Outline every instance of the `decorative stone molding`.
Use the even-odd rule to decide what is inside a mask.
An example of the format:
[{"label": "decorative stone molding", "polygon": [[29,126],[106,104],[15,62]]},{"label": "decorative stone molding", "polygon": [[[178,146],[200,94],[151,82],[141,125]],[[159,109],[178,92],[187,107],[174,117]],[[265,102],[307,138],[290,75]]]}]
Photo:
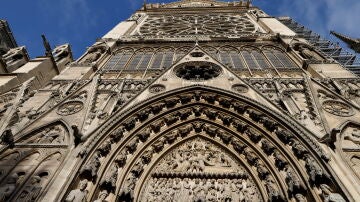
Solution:
[{"label": "decorative stone molding", "polygon": [[159,93],[166,90],[166,87],[164,85],[160,84],[155,84],[149,87],[149,91],[152,93]]},{"label": "decorative stone molding", "polygon": [[356,113],[355,112],[351,106],[343,102],[335,100],[327,100],[322,103],[322,106],[325,111],[331,114],[338,116],[347,117],[352,116]]}]

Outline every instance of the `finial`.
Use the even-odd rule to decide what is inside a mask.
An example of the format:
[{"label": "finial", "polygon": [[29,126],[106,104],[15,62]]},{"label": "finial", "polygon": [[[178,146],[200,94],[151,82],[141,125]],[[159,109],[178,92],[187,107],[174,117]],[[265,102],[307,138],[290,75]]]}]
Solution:
[{"label": "finial", "polygon": [[45,48],[45,52],[46,50],[45,55],[48,56],[52,56],[52,52],[51,47],[49,43],[44,34],[42,35],[40,36],[42,36],[43,44]]},{"label": "finial", "polygon": [[144,0],[143,5],[145,12],[147,9],[147,5],[146,7],[147,3],[146,0]]},{"label": "finial", "polygon": [[195,40],[195,46],[199,46],[198,39],[198,37],[196,37]]}]

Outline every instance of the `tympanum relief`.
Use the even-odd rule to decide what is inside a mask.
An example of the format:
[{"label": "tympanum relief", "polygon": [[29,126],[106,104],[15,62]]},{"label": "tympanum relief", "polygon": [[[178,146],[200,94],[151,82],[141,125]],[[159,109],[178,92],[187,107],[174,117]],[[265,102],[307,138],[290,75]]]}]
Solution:
[{"label": "tympanum relief", "polygon": [[159,161],[147,179],[141,193],[140,201],[261,201],[263,200],[257,187],[247,172],[237,160],[218,147],[208,141],[198,138],[182,144],[172,151]]}]

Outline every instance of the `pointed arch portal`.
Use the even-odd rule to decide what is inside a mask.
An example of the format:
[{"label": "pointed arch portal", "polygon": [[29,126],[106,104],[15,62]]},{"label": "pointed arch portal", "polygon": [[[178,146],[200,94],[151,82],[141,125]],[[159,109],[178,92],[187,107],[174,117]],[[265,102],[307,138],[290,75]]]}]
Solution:
[{"label": "pointed arch portal", "polygon": [[158,95],[122,113],[117,114],[99,129],[97,133],[80,155],[87,156],[73,173],[73,181],[62,195],[63,199],[76,192],[81,192],[80,185],[87,181],[87,200],[92,201],[105,195],[115,201],[181,201],[185,200],[194,201],[279,201],[298,200],[319,201],[322,186],[343,194],[327,163],[328,159],[320,147],[309,135],[307,131],[290,118],[280,114],[251,99],[238,95],[231,94],[222,90],[203,86],[191,86]]}]

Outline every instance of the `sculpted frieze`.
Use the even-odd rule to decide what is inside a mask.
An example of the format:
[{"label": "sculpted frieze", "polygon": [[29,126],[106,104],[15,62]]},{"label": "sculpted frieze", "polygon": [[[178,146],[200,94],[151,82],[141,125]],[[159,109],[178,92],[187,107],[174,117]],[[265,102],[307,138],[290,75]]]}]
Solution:
[{"label": "sculpted frieze", "polygon": [[259,191],[254,182],[246,173],[245,169],[241,167],[236,160],[229,156],[221,149],[209,142],[199,138],[184,143],[177,147],[168,154],[158,163],[145,183],[140,199],[150,201],[160,200],[181,201],[185,199],[200,201],[230,201],[234,200],[239,201],[251,200],[262,201],[261,195],[259,195]]}]

